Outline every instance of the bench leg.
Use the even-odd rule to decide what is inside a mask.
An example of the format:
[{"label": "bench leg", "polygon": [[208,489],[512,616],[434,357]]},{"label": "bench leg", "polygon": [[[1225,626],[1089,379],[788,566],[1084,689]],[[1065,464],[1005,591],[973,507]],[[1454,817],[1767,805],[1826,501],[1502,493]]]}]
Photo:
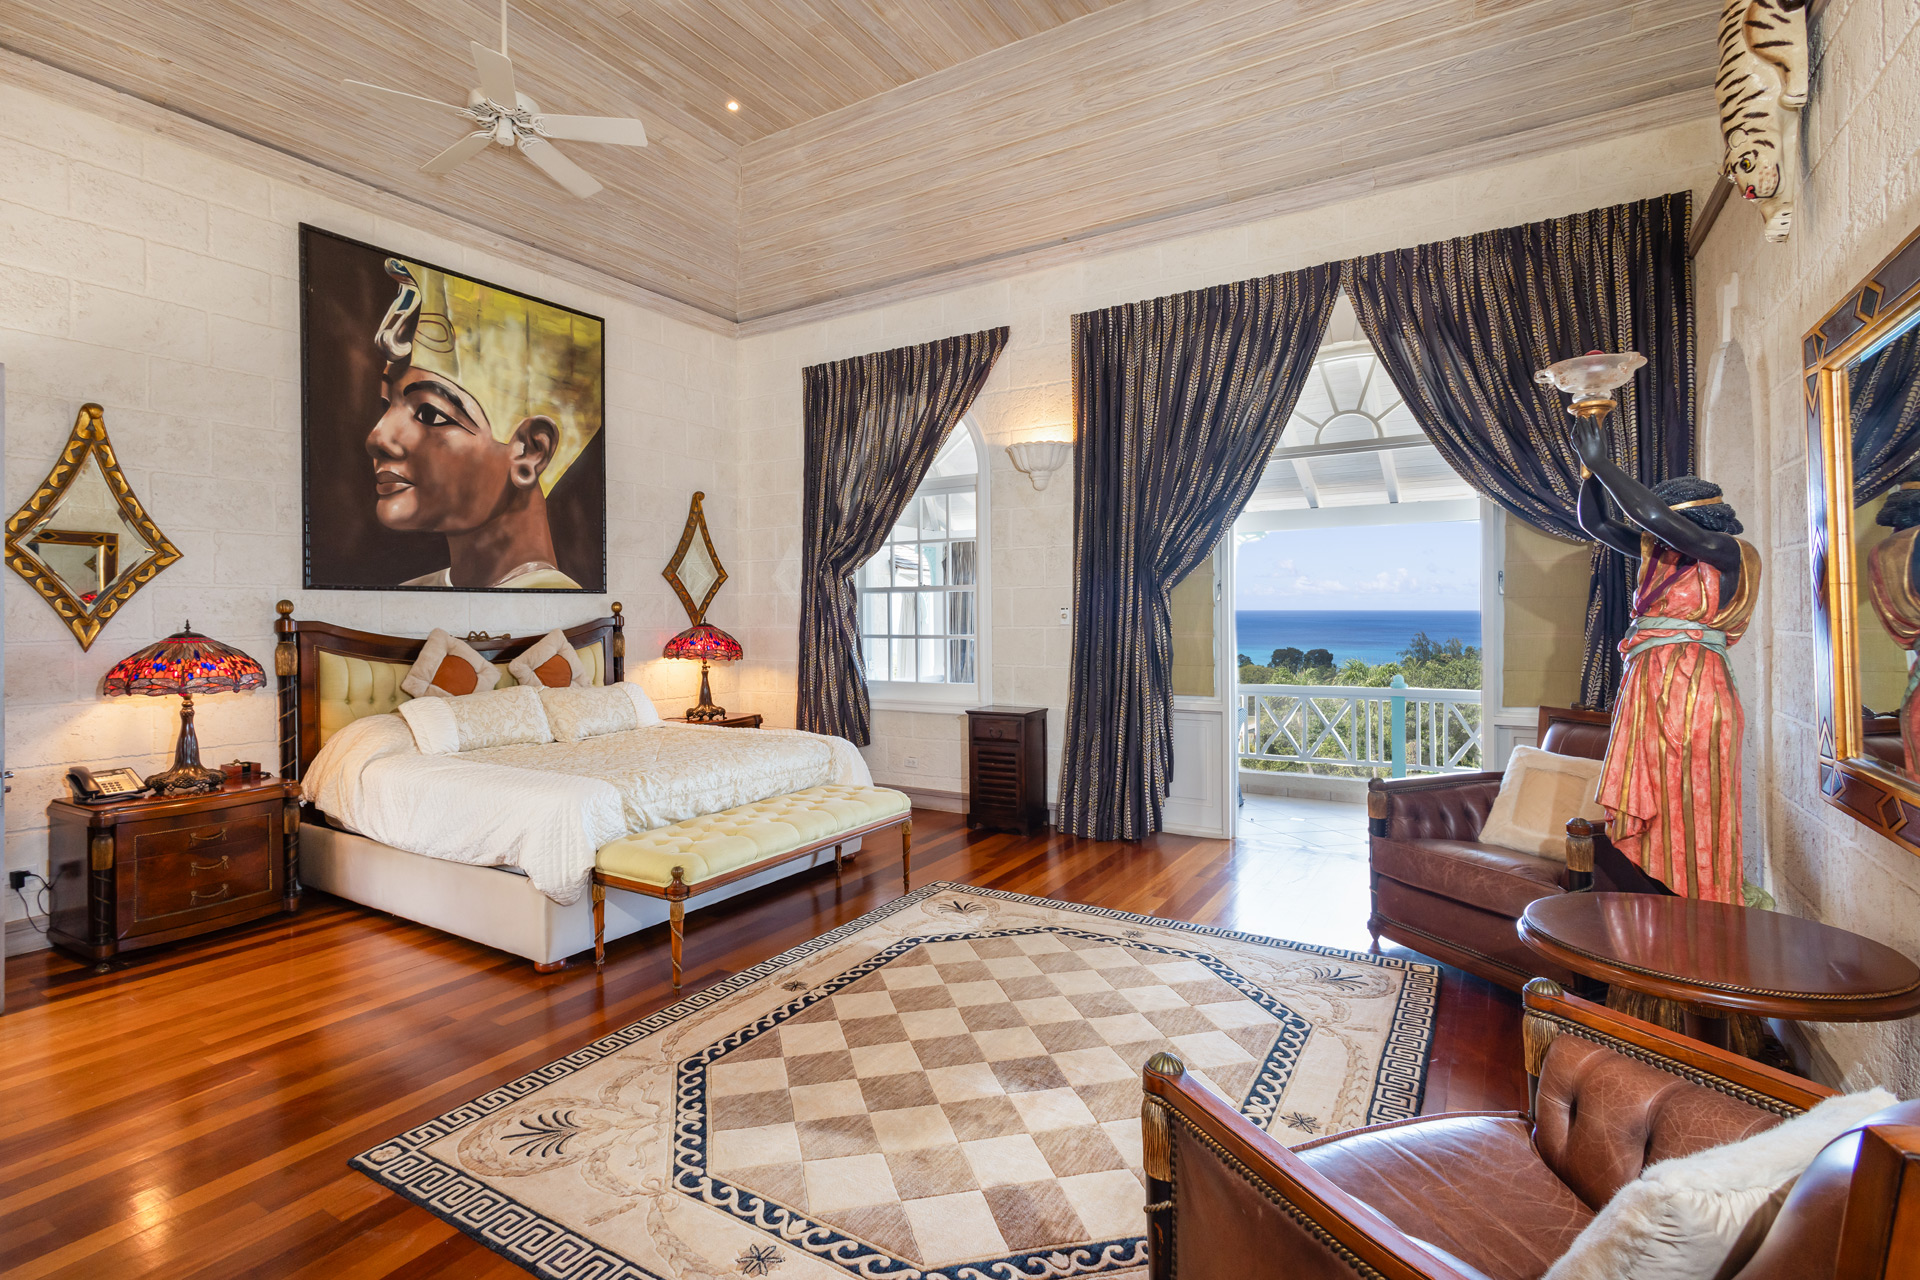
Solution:
[{"label": "bench leg", "polygon": [[836,881],[841,878],[843,870],[843,856],[842,852],[843,848],[843,844],[835,844],[834,849],[836,876]]},{"label": "bench leg", "polygon": [[910,891],[912,822],[909,818],[902,822],[902,862],[903,894]]},{"label": "bench leg", "polygon": [[605,886],[595,880],[590,887],[594,928],[594,946],[596,971],[603,970],[604,966],[605,946],[604,932],[605,922]]},{"label": "bench leg", "polygon": [[684,880],[684,868],[676,866],[672,870],[672,879],[666,891],[669,903],[670,921],[670,940],[672,983],[676,995],[681,991],[682,976],[684,920],[684,902],[689,892]]}]

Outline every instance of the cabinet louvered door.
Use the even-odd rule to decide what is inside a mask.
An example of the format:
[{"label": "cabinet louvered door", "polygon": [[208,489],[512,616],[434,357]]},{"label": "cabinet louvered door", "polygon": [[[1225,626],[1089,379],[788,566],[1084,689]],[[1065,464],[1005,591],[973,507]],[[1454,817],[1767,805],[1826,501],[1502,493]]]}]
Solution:
[{"label": "cabinet louvered door", "polygon": [[994,707],[968,711],[969,767],[968,825],[1017,830],[1029,834],[1046,826],[1046,709]]}]

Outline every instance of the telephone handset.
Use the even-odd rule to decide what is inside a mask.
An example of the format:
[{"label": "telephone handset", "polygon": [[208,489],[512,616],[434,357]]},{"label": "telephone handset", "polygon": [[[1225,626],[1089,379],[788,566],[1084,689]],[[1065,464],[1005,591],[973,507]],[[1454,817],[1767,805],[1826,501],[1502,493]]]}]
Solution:
[{"label": "telephone handset", "polygon": [[68,769],[68,780],[77,802],[102,802],[129,798],[144,793],[147,789],[145,782],[133,769],[124,767],[96,772],[85,767],[76,765]]}]

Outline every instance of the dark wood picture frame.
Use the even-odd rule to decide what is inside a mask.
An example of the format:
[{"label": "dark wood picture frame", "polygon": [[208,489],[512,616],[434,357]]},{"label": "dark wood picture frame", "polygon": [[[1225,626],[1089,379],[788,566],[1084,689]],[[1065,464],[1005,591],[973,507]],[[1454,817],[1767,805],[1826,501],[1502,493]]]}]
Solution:
[{"label": "dark wood picture frame", "polygon": [[1854,580],[1854,504],[1847,365],[1920,318],[1920,230],[1915,231],[1803,337],[1803,397],[1807,417],[1809,545],[1811,559],[1816,731],[1820,788],[1826,802],[1913,852],[1920,853],[1920,782],[1868,753],[1858,684],[1857,585]]},{"label": "dark wood picture frame", "polygon": [[[318,590],[541,593],[602,595],[608,590],[607,527],[606,322],[604,318],[408,254],[373,245],[304,222],[299,226],[302,432],[302,563],[304,588]],[[315,455],[316,417],[327,423],[339,415],[323,402],[339,393],[334,384],[343,378],[339,366],[370,360],[378,314],[367,319],[365,352],[349,348],[351,358],[343,360],[339,350],[315,351],[325,324],[319,321],[320,310],[331,301],[318,291],[343,288],[341,272],[315,269],[314,252],[321,241],[334,251],[343,250],[396,258],[596,323],[601,327],[599,428],[558,483],[569,485],[566,498],[586,503],[578,513],[550,510],[556,543],[591,542],[593,552],[561,552],[560,568],[581,584],[576,587],[472,587],[343,580],[337,572],[315,567],[314,541],[317,532],[334,533],[339,513],[316,512],[315,473]],[[389,533],[387,539],[417,539],[427,535]],[[563,522],[576,532],[570,538],[562,529]],[[550,507],[561,491],[557,483]]]}]

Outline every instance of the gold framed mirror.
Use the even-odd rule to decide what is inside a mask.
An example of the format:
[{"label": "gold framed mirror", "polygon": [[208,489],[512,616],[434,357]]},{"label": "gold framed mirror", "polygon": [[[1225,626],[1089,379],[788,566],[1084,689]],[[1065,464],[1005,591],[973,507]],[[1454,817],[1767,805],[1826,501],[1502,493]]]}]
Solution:
[{"label": "gold framed mirror", "polygon": [[98,404],[86,404],[81,409],[61,456],[35,493],[8,521],[6,535],[7,563],[45,599],[86,650],[119,608],[181,554],[148,516],[119,467]]},{"label": "gold framed mirror", "polygon": [[663,573],[675,591],[688,615],[690,625],[700,624],[715,595],[728,576],[715,551],[704,516],[703,506],[704,492],[695,492],[692,497],[688,518],[676,551]]}]

